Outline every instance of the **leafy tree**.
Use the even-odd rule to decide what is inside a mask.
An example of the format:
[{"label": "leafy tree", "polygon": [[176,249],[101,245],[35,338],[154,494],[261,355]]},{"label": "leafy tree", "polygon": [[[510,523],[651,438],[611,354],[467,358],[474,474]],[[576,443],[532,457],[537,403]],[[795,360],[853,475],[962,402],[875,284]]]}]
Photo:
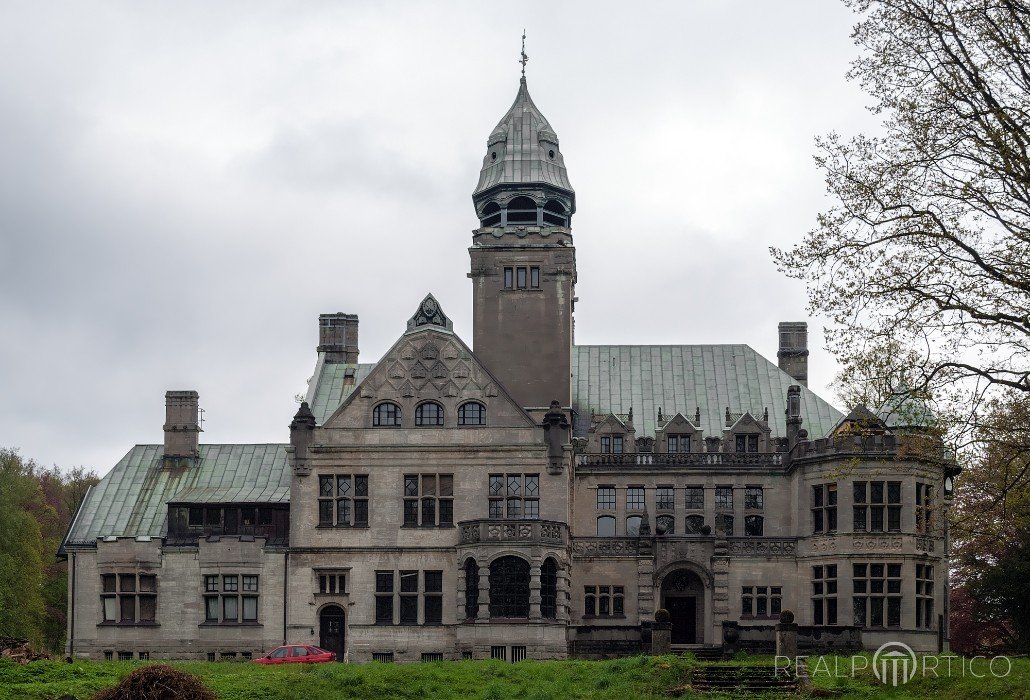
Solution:
[{"label": "leafy tree", "polygon": [[14,450],[0,449],[0,635],[29,638],[41,642],[40,624],[45,612],[42,590],[44,582],[43,561],[53,556],[46,551],[37,516],[49,517],[39,484],[34,477],[32,463],[24,461]]},{"label": "leafy tree", "polygon": [[904,372],[911,387],[955,407],[966,407],[963,426],[975,427],[981,400],[999,387],[1030,394],[1030,94],[1030,6],[1019,0],[844,0],[860,17],[852,36],[862,51],[848,74],[873,98],[872,111],[883,117],[882,134],[848,138],[832,133],[817,140],[817,166],[823,171],[833,205],[818,217],[818,225],[794,249],[771,251],[781,270],[807,283],[810,309],[831,319],[826,341],[847,372],[865,372],[864,359],[878,357],[881,381]]}]

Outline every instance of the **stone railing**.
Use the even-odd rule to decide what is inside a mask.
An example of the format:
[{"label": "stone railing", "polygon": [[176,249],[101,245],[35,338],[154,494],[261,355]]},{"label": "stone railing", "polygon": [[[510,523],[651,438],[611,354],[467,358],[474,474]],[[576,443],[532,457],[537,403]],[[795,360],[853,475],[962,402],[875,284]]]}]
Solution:
[{"label": "stone railing", "polygon": [[728,538],[727,549],[729,555],[744,556],[794,557],[797,552],[797,538],[768,538],[749,537],[741,538]]},{"label": "stone railing", "polygon": [[572,544],[572,549],[575,554],[583,556],[600,556],[604,557],[619,556],[637,556],[639,539],[635,537],[576,537]]},{"label": "stone railing", "polygon": [[483,520],[465,521],[459,523],[460,545],[507,543],[535,544],[563,544],[567,539],[567,524],[555,521],[538,520],[484,519]]},{"label": "stone railing", "polygon": [[783,453],[752,453],[719,452],[715,453],[636,453],[614,454],[577,454],[577,465],[583,467],[665,467],[688,466],[778,466],[783,464]]}]

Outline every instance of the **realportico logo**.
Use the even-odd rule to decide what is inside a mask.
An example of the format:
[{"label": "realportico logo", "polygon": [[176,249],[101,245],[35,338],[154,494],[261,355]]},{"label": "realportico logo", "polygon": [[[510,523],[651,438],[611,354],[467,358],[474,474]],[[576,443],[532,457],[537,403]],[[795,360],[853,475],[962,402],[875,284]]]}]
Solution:
[{"label": "realportico logo", "polygon": [[916,675],[919,664],[915,652],[906,644],[899,642],[887,642],[877,649],[873,656],[872,662],[874,675],[883,684],[889,684],[895,687],[908,682]]}]

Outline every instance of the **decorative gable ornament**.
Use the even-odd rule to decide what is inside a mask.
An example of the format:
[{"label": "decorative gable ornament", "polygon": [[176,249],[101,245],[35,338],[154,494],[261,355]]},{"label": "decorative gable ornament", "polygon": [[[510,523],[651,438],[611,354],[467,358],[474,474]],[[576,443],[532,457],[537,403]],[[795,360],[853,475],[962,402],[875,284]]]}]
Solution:
[{"label": "decorative gable ornament", "polygon": [[424,326],[434,326],[442,328],[448,331],[453,331],[453,325],[451,320],[445,315],[435,297],[430,292],[422,301],[412,318],[408,321],[407,326],[408,332]]}]

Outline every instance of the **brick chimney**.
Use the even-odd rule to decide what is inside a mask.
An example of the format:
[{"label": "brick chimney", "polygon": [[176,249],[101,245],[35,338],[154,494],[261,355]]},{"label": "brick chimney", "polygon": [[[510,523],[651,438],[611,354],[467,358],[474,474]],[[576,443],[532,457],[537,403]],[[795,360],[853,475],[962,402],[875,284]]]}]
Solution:
[{"label": "brick chimney", "polygon": [[166,400],[166,421],[164,425],[164,460],[166,465],[185,466],[191,461],[199,458],[199,434],[201,430],[199,423],[199,395],[197,391],[188,390],[184,391],[167,391],[165,396]]},{"label": "brick chimney", "polygon": [[778,325],[779,345],[777,356],[779,368],[788,374],[803,386],[807,387],[808,369],[807,322],[780,322]]},{"label": "brick chimney", "polygon": [[316,351],[325,353],[325,362],[330,363],[339,363],[354,364],[358,362],[358,318],[357,314],[335,313],[333,314],[320,314],[319,319],[319,344]]}]

